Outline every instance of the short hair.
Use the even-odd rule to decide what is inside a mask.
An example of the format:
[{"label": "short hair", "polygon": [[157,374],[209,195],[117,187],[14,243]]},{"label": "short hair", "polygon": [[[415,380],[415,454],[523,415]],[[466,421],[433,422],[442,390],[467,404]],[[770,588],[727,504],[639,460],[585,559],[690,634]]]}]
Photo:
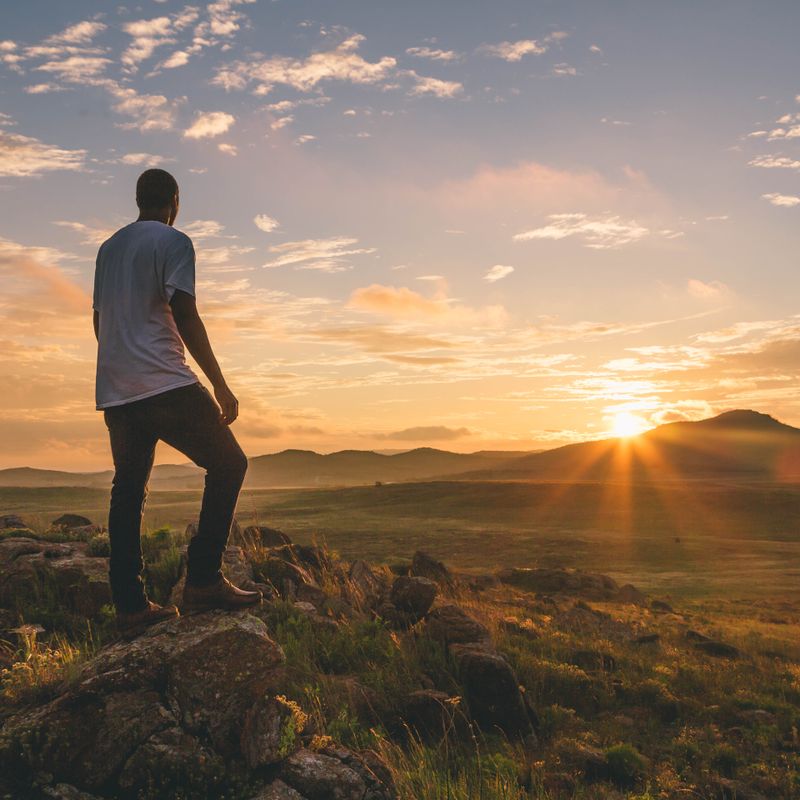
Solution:
[{"label": "short hair", "polygon": [[178,191],[178,184],[174,177],[165,170],[154,168],[145,171],[138,178],[136,186],[136,202],[139,209],[160,209],[170,205]]}]

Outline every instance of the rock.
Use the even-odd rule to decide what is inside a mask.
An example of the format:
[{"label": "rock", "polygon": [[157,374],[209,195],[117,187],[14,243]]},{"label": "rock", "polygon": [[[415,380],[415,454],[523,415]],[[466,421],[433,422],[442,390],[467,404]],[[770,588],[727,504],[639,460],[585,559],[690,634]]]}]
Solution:
[{"label": "rock", "polygon": [[563,739],[556,743],[554,749],[561,763],[569,769],[580,772],[587,781],[603,780],[608,775],[608,766],[605,754],[596,748],[572,739]]},{"label": "rock", "polygon": [[78,526],[67,529],[69,536],[79,541],[86,541],[102,533],[103,533],[103,527],[93,524],[87,524],[89,525]]},{"label": "rock", "polygon": [[[90,791],[109,788],[141,747],[147,747],[141,759],[157,753],[165,760],[175,757],[174,769],[181,771],[200,752],[191,741],[172,734],[153,739],[154,735],[179,727],[184,734],[201,737],[222,757],[240,757],[238,737],[248,711],[280,679],[283,653],[269,637],[262,622],[247,614],[210,613],[177,618],[158,624],[131,642],[119,642],[106,648],[84,665],[76,677],[55,699],[34,710],[21,711],[7,720],[0,736],[0,773],[22,777],[45,771],[53,776],[53,783],[65,782]],[[129,781],[136,783],[131,765]]]},{"label": "rock", "polygon": [[742,721],[757,725],[777,725],[777,718],[775,714],[764,709],[748,709],[740,712],[738,716]]},{"label": "rock", "polygon": [[521,738],[533,736],[533,728],[515,673],[506,660],[497,654],[478,649],[465,648],[458,653],[458,670],[471,718],[484,730],[500,729],[509,736]]},{"label": "rock", "polygon": [[422,619],[428,612],[432,605],[437,593],[437,585],[434,581],[423,577],[399,576],[394,580],[390,593],[390,600],[395,607],[402,612],[406,612],[413,617],[415,621]]},{"label": "rock", "polygon": [[740,650],[734,646],[720,641],[712,640],[702,641],[694,643],[695,649],[699,650],[711,656],[720,658],[737,659],[742,655]]},{"label": "rock", "polygon": [[314,545],[288,544],[280,547],[272,548],[270,552],[276,556],[290,562],[314,571],[318,578],[321,571],[333,570],[333,564],[328,554],[324,549]]},{"label": "rock", "polygon": [[96,795],[87,793],[80,790],[73,786],[64,783],[60,783],[54,786],[47,786],[42,789],[42,795],[49,800],[102,800]]},{"label": "rock", "polygon": [[250,800],[307,800],[297,791],[282,781],[278,779],[262,790],[256,795],[250,798]]},{"label": "rock", "polygon": [[253,569],[249,561],[245,557],[244,553],[241,547],[233,545],[228,545],[223,554],[223,559],[222,570],[225,576],[238,587],[249,589],[254,581],[254,576]]},{"label": "rock", "polygon": [[348,576],[349,582],[347,594],[350,601],[355,607],[365,609],[374,609],[378,607],[385,596],[387,591],[387,582],[385,578],[377,573],[364,560],[357,560],[351,565]]},{"label": "rock", "polygon": [[52,521],[51,526],[55,528],[61,528],[69,531],[69,530],[80,527],[93,525],[92,521],[86,517],[76,514],[66,513]]},{"label": "rock", "polygon": [[403,719],[410,730],[425,741],[435,742],[453,734],[459,737],[465,737],[469,732],[468,718],[460,700],[440,691],[425,689],[413,692],[407,696],[403,705]]},{"label": "rock", "polygon": [[310,603],[319,612],[323,611],[326,607],[329,598],[324,590],[312,584],[306,583],[302,583],[297,586],[296,597],[298,601]]},{"label": "rock", "polygon": [[292,545],[292,540],[288,535],[278,530],[263,526],[249,526],[244,529],[242,536],[243,541],[247,543],[254,543],[266,548],[279,547],[285,545]]},{"label": "rock", "polygon": [[409,575],[417,577],[422,577],[427,578],[442,586],[450,586],[453,582],[453,576],[444,564],[423,551],[418,551],[413,554]]},{"label": "rock", "polygon": [[293,599],[296,595],[298,586],[304,583],[314,584],[314,579],[310,572],[302,566],[275,555],[271,551],[266,560],[258,563],[253,567],[257,580],[273,586],[282,598]]},{"label": "rock", "polygon": [[659,612],[668,613],[675,613],[673,608],[668,602],[661,600],[657,599],[653,599],[650,603],[650,608],[655,611]]},{"label": "rock", "polygon": [[455,644],[476,644],[488,647],[491,642],[490,633],[486,627],[466,613],[460,606],[453,604],[445,604],[436,607],[429,613],[425,625],[425,629],[428,636],[448,646]]},{"label": "rock", "polygon": [[610,600],[615,598],[619,591],[619,586],[611,577],[601,574],[585,572],[581,570],[560,568],[509,568],[498,571],[497,576],[501,582],[529,591],[573,595],[599,600]]},{"label": "rock", "polygon": [[565,610],[558,611],[552,615],[552,625],[559,629],[572,634],[576,632],[595,638],[602,638],[614,641],[625,642],[630,640],[636,628],[630,623],[615,618],[610,614],[592,607],[582,600],[578,600],[570,607]]},{"label": "rock", "polygon": [[224,761],[215,753],[202,745],[198,739],[176,726],[155,733],[135,751],[125,764],[118,780],[119,787],[132,796],[138,796],[157,787],[161,795],[176,792],[207,795],[208,788],[217,785],[225,769]]},{"label": "rock", "polygon": [[616,668],[616,661],[613,655],[605,652],[594,650],[583,649],[572,651],[567,662],[587,672],[613,672]]},{"label": "rock", "polygon": [[18,515],[14,514],[0,515],[0,529],[28,529],[29,527]]},{"label": "rock", "polygon": [[293,713],[289,706],[268,695],[257,699],[254,705],[246,712],[240,738],[241,751],[248,768],[253,769],[277,763],[299,746],[299,739],[293,742],[284,736],[284,732],[292,725],[296,735],[299,735],[301,726],[294,719]]},{"label": "rock", "polygon": [[656,643],[660,641],[660,633],[647,633],[636,636],[631,642],[638,645]]},{"label": "rock", "polygon": [[696,630],[692,629],[688,629],[685,633],[685,639],[695,642],[706,642],[711,641],[711,637],[708,636]]},{"label": "rock", "polygon": [[366,792],[366,785],[357,772],[333,757],[303,749],[293,754],[282,764],[281,779],[310,800],[362,800]]},{"label": "rock", "polygon": [[0,542],[0,605],[12,608],[25,608],[44,592],[55,592],[66,608],[75,613],[89,617],[95,617],[102,606],[111,602],[110,588],[108,581],[108,558],[89,556],[86,542],[55,543],[25,538],[10,538]]},{"label": "rock", "polygon": [[617,595],[614,599],[618,602],[635,605],[644,606],[647,602],[647,595],[636,587],[631,584],[625,584],[618,589]]}]

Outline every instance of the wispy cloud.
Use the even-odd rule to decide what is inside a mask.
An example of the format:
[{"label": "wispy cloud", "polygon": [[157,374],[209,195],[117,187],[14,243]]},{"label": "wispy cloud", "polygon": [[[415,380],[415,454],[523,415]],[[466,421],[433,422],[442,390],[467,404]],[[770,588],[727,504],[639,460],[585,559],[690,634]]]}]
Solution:
[{"label": "wispy cloud", "polygon": [[271,232],[278,228],[280,223],[274,218],[266,214],[259,214],[254,217],[253,222],[259,229],[267,233]]},{"label": "wispy cloud", "polygon": [[725,297],[730,294],[730,288],[723,283],[718,281],[707,282],[697,279],[689,279],[687,283],[687,292],[693,297],[703,300],[717,300]]},{"label": "wispy cloud", "polygon": [[184,133],[184,137],[192,139],[211,138],[218,136],[228,131],[235,121],[235,117],[229,113],[219,111],[215,112],[198,112],[193,123]]},{"label": "wispy cloud", "polygon": [[478,52],[488,56],[502,59],[509,62],[519,62],[524,56],[532,54],[539,55],[546,53],[548,48],[545,43],[534,40],[518,40],[513,42],[509,41],[505,41],[495,44],[483,44],[479,46]]},{"label": "wispy cloud", "polygon": [[794,207],[800,205],[800,197],[793,195],[788,195],[777,193],[768,193],[761,196],[773,205],[780,207]]},{"label": "wispy cloud", "polygon": [[374,438],[386,440],[420,442],[421,441],[451,441],[472,435],[471,431],[465,427],[455,428],[439,425],[433,426],[420,426],[408,428],[390,433],[374,434]]},{"label": "wispy cloud", "polygon": [[106,227],[97,227],[74,221],[66,221],[60,220],[53,223],[61,227],[67,228],[80,235],[82,243],[92,245],[99,245],[107,239],[113,234],[114,230]]},{"label": "wispy cloud", "polygon": [[355,247],[358,243],[358,239],[349,237],[333,237],[326,239],[311,239],[287,242],[270,247],[270,252],[276,257],[262,265],[267,268],[273,268],[285,266],[293,266],[298,269],[313,269],[328,272],[340,272],[351,268],[347,257],[374,253],[376,248]]},{"label": "wispy cloud", "polygon": [[66,170],[74,171],[84,169],[87,151],[83,149],[71,150],[44,143],[35,138],[14,133],[0,129],[0,175],[16,177],[30,177],[53,171]]},{"label": "wispy cloud", "polygon": [[550,224],[513,235],[514,241],[527,241],[541,239],[559,240],[571,237],[578,237],[583,240],[585,246],[594,249],[606,249],[620,247],[640,240],[650,233],[648,229],[633,220],[624,220],[618,216],[592,217],[582,213],[549,214]]},{"label": "wispy cloud", "polygon": [[52,44],[57,44],[61,43],[65,44],[82,45],[90,43],[96,35],[107,29],[107,25],[101,22],[94,20],[86,20],[70,26],[60,33],[49,37],[45,41]]},{"label": "wispy cloud", "polygon": [[498,264],[491,267],[484,276],[484,280],[493,283],[498,281],[510,275],[514,270],[514,266],[502,265]]},{"label": "wispy cloud", "polygon": [[416,57],[438,61],[451,62],[461,60],[462,54],[452,50],[444,50],[436,48],[432,48],[427,46],[421,46],[419,47],[411,47],[406,49],[406,54]]},{"label": "wispy cloud", "polygon": [[146,165],[155,167],[172,160],[163,156],[137,152],[126,154],[119,158],[119,163],[134,166],[142,166]]},{"label": "wispy cloud", "polygon": [[131,69],[137,68],[140,62],[150,58],[158,47],[176,43],[172,33],[172,20],[165,15],[154,19],[133,21],[123,25],[123,29],[132,39],[131,43],[121,56],[121,63]]},{"label": "wispy cloud", "polygon": [[764,154],[755,157],[748,163],[751,166],[774,169],[789,169],[800,170],[800,161],[786,156]]}]

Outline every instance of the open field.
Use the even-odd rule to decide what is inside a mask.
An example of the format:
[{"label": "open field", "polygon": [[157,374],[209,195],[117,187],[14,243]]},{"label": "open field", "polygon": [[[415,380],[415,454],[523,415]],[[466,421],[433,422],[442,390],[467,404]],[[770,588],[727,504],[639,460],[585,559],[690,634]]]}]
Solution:
[{"label": "open field", "polygon": [[[245,525],[255,521],[284,530],[298,541],[323,540],[345,557],[390,562],[409,558],[416,549],[422,548],[462,569],[487,570],[505,566],[562,565],[601,571],[647,590],[690,598],[779,597],[800,599],[800,488],[780,484],[697,481],[656,484],[435,482],[318,490],[248,490],[240,498],[238,520]],[[82,513],[101,523],[107,518],[107,491],[78,488],[0,489],[0,510],[19,513],[40,527],[63,511]],[[179,529],[198,516],[200,492],[191,491],[155,492],[149,495],[145,524],[151,529],[167,525]]]}]

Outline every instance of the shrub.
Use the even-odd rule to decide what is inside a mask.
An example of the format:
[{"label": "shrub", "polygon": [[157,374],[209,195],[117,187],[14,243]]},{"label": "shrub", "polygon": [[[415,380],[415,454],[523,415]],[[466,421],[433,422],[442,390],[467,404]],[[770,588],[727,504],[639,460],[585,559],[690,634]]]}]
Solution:
[{"label": "shrub", "polygon": [[647,765],[646,760],[631,744],[620,744],[609,748],[605,752],[608,774],[609,778],[617,785],[624,788],[631,787],[644,776]]},{"label": "shrub", "polygon": [[107,533],[101,533],[89,540],[87,550],[88,555],[96,557],[106,557],[110,556],[110,541]]}]

